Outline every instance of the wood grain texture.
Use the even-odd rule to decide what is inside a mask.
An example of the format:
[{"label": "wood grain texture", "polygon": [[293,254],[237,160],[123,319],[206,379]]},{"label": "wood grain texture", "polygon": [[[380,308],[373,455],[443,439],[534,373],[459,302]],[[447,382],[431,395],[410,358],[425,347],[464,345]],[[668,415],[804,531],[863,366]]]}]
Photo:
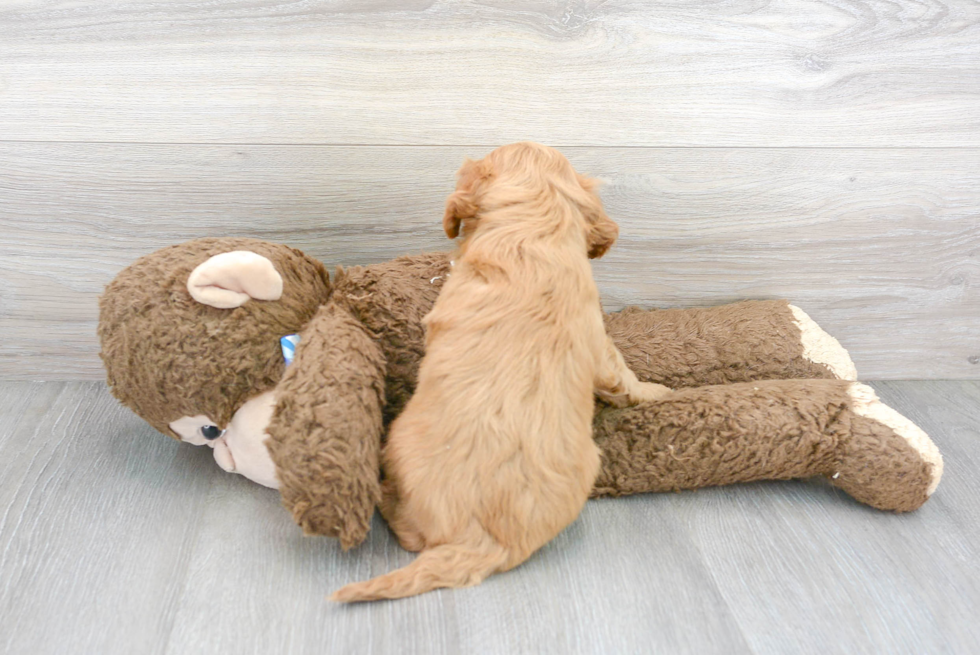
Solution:
[{"label": "wood grain texture", "polygon": [[169,635],[179,599],[174,581],[183,579],[199,526],[199,514],[215,472],[212,463],[166,439],[130,413],[120,411],[101,385],[52,383],[15,386],[3,382],[1,394],[20,398],[25,407],[5,401],[0,408],[0,509],[0,652],[11,653],[122,652],[118,644],[128,641],[130,652],[150,652]]},{"label": "wood grain texture", "polygon": [[[980,369],[980,152],[969,149],[726,149],[565,148],[576,168],[602,178],[607,212],[621,224],[621,241],[594,268],[607,307],[708,305],[748,298],[790,298],[849,348],[863,379],[976,378]],[[0,378],[39,379],[102,378],[95,333],[98,294],[121,268],[159,247],[201,236],[233,235],[263,238],[302,248],[331,266],[376,263],[404,254],[452,247],[440,230],[443,200],[453,187],[453,172],[466,156],[483,156],[487,147],[338,147],[0,143],[0,316],[4,337],[0,342]]]},{"label": "wood grain texture", "polygon": [[[980,446],[980,386],[976,383],[924,382],[874,383],[882,400],[900,411],[929,433],[944,454],[945,468],[942,484],[927,505],[929,512],[903,515],[882,514],[853,502],[833,487],[802,482],[787,483],[788,494],[753,493],[752,485],[734,488],[714,502],[725,503],[725,512],[698,512],[694,522],[700,550],[728,600],[742,599],[758,590],[779,588],[778,592],[759,595],[751,605],[731,603],[753,652],[844,652],[867,653],[896,652],[966,652],[974,649],[980,637],[972,617],[980,606],[980,588],[964,568],[976,562],[980,532],[976,523],[978,483],[975,472]],[[787,607],[806,607],[808,611],[787,612]],[[814,623],[825,627],[814,632]],[[924,567],[912,563],[929,561]]]},{"label": "wood grain texture", "polygon": [[875,383],[879,395],[930,433],[945,455],[946,473],[934,497],[919,511],[904,515],[876,512],[820,482],[757,483],[691,492],[589,501],[580,519],[522,566],[471,589],[437,592],[402,601],[347,607],[332,606],[324,596],[340,585],[406,564],[414,556],[402,551],[377,517],[367,544],[346,554],[332,540],[302,537],[273,492],[217,469],[207,449],[180,445],[156,433],[115,402],[100,383],[1,383],[0,393],[0,652],[41,654],[84,653],[390,653],[791,653],[972,652],[980,639],[980,569],[976,566],[980,536],[980,382]]},{"label": "wood grain texture", "polygon": [[491,0],[485,2],[365,0],[198,2],[8,0],[0,4],[0,139],[79,141],[369,144],[500,144],[527,138],[561,146],[980,146],[980,10],[969,0],[914,1],[828,0],[821,2],[690,2]]}]

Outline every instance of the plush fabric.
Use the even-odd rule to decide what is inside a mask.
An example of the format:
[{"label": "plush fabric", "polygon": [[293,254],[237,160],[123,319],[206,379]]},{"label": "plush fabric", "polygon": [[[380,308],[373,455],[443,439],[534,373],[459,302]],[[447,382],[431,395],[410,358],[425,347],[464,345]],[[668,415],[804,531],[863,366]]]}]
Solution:
[{"label": "plush fabric", "polygon": [[855,413],[849,389],[858,383],[838,380],[774,380],[686,389],[661,402],[623,409],[609,409],[598,414],[593,434],[603,453],[603,465],[592,495],[622,495],[652,491],[674,491],[742,482],[824,476],[862,502],[880,509],[902,511],[917,509],[927,498],[932,475],[930,464],[909,441],[884,424]]},{"label": "plush fabric", "polygon": [[335,279],[334,301],[346,307],[374,337],[382,350],[384,361],[386,399],[384,414],[386,424],[399,414],[414,390],[419,363],[424,353],[424,331],[422,320],[434,304],[444,281],[451,271],[449,256],[443,252],[399,258],[393,261],[365,267],[353,267],[346,270],[338,269]]},{"label": "plush fabric", "polygon": [[323,307],[302,332],[294,363],[290,365],[277,389],[278,407],[268,428],[270,438],[267,445],[278,472],[279,488],[283,502],[306,533],[337,536],[345,548],[355,544],[367,532],[375,506],[380,500],[379,457],[383,428],[381,409],[384,397],[383,373],[384,361],[383,353],[362,324],[335,302]]},{"label": "plush fabric", "polygon": [[[110,282],[100,299],[99,334],[109,387],[119,400],[164,434],[180,439],[167,425],[178,417],[206,414],[220,425],[226,425],[238,407],[253,396],[276,386],[283,374],[283,361],[277,338],[303,328],[330,295],[330,279],[322,264],[295,249],[254,239],[208,238],[168,247],[137,260]],[[199,265],[214,255],[237,250],[249,250],[270,259],[283,278],[284,287],[281,298],[273,302],[250,301],[233,309],[219,309],[196,302],[187,290],[188,275]]]},{"label": "plush fabric", "polygon": [[748,301],[718,307],[645,311],[633,306],[607,316],[606,329],[623,353],[627,363],[641,379],[656,381],[674,388],[727,384],[751,380],[778,378],[818,379],[836,377],[829,367],[806,360],[798,326],[786,300]]}]

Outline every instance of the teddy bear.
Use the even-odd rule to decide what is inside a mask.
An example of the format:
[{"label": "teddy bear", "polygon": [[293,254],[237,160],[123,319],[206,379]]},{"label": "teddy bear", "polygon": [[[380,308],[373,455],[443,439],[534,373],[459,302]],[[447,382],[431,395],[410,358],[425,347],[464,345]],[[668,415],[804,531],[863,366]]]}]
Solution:
[{"label": "teddy bear", "polygon": [[[162,433],[184,442],[212,447],[217,465],[279,491],[283,505],[307,534],[336,536],[345,550],[363,541],[380,495],[380,456],[386,428],[411,396],[424,347],[424,319],[454,263],[448,253],[417,254],[374,265],[337,269],[332,279],[321,262],[287,246],[247,238],[204,238],[165,248],[140,258],[118,274],[101,295],[98,334],[109,387],[116,398]],[[848,353],[800,309],[784,301],[745,301],[711,308],[648,310],[631,308],[605,315],[606,329],[638,378],[676,390],[663,400],[619,408],[614,397],[595,406],[594,437],[603,457],[594,497],[693,489],[741,482],[822,476],[860,502],[879,509],[903,512],[919,508],[936,489],[942,474],[942,456],[926,434],[860,383]]]}]

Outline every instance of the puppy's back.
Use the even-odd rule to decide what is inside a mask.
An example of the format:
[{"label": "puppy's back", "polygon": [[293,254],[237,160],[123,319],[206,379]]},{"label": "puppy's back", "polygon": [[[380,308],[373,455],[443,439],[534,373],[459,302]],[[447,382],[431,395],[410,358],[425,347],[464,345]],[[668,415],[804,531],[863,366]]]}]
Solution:
[{"label": "puppy's back", "polygon": [[[417,389],[402,415],[393,423],[385,453],[388,496],[386,517],[404,546],[424,550],[412,565],[373,580],[343,587],[334,598],[347,601],[402,597],[438,587],[476,584],[489,574],[518,565],[576,518],[589,494],[599,468],[599,452],[591,437],[593,391],[601,356],[596,345],[605,341],[599,301],[588,260],[587,225],[581,206],[561,195],[549,181],[533,193],[520,186],[525,177],[483,176],[485,184],[503,189],[493,200],[486,192],[478,219],[476,198],[460,196],[460,187],[471,193],[478,181],[461,169],[458,191],[447,202],[446,231],[454,237],[466,216],[477,220],[466,228],[455,268],[426,320],[427,351],[420,367]],[[601,205],[577,178],[560,154],[562,180],[601,211]],[[520,157],[535,155],[536,149],[520,148]]]}]

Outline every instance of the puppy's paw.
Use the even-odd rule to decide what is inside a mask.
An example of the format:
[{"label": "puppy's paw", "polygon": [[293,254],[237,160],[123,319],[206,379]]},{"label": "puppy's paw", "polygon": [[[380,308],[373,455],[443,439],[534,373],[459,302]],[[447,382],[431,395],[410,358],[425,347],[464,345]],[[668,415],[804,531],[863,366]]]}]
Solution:
[{"label": "puppy's paw", "polygon": [[661,384],[653,383],[640,382],[629,394],[628,398],[629,404],[633,405],[644,402],[651,402],[661,400],[671,394],[673,390]]},{"label": "puppy's paw", "polygon": [[613,406],[619,408],[625,408],[631,404],[629,396],[624,392],[613,392],[601,389],[596,389],[595,394],[600,400]]}]

